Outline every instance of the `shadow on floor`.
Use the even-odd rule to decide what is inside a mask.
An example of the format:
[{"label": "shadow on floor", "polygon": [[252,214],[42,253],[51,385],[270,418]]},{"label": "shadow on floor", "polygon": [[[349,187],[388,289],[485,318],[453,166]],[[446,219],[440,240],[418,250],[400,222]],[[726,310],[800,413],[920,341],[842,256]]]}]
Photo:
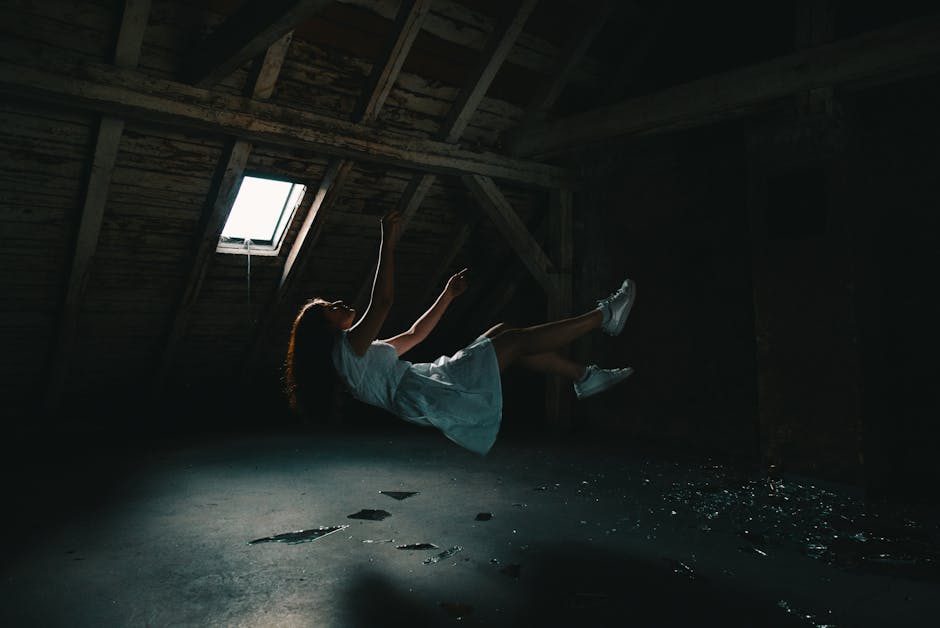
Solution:
[{"label": "shadow on floor", "polygon": [[776,628],[806,626],[806,620],[778,605],[776,599],[759,599],[751,592],[724,589],[677,563],[665,560],[653,561],[607,551],[585,545],[568,545],[563,547],[529,548],[529,558],[518,571],[518,578],[512,578],[494,566],[492,576],[515,590],[509,608],[503,608],[494,616],[494,608],[482,609],[475,590],[466,590],[466,599],[454,603],[453,591],[441,596],[441,603],[452,605],[428,608],[416,603],[407,586],[373,572],[361,575],[352,585],[345,600],[347,614],[353,627],[395,626],[488,625],[516,626],[665,627],[713,626],[751,628],[756,626]]}]

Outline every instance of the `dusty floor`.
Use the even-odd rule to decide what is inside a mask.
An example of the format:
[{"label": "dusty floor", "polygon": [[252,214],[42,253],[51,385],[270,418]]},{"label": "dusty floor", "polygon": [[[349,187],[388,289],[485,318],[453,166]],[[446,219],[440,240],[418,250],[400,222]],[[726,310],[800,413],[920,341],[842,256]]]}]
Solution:
[{"label": "dusty floor", "polygon": [[[1,626],[310,626],[337,627],[485,625],[494,626],[935,626],[940,613],[937,519],[921,510],[873,510],[849,489],[788,477],[774,479],[717,461],[654,453],[607,438],[604,444],[581,438],[530,440],[503,438],[485,459],[463,451],[433,431],[409,428],[368,435],[341,432],[207,437],[146,447],[124,442],[119,452],[77,441],[59,447],[33,445],[5,467],[8,512],[0,619]],[[339,530],[307,542],[249,542],[282,533],[335,526]],[[383,519],[350,518],[363,509],[387,511]],[[398,500],[379,491],[417,492]],[[418,542],[435,545],[428,549],[399,549]]]}]

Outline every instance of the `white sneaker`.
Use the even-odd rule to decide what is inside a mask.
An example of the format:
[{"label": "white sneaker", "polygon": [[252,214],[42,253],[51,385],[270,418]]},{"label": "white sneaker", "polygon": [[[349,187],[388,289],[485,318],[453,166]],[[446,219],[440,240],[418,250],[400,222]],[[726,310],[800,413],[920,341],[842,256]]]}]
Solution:
[{"label": "white sneaker", "polygon": [[636,283],[627,277],[619,289],[606,298],[597,301],[597,306],[603,314],[601,329],[609,335],[615,336],[620,334],[629,315],[636,298]]},{"label": "white sneaker", "polygon": [[607,369],[603,369],[594,364],[586,366],[585,374],[581,380],[574,382],[574,389],[578,399],[582,399],[604,391],[623,381],[633,373],[634,369],[630,367]]}]

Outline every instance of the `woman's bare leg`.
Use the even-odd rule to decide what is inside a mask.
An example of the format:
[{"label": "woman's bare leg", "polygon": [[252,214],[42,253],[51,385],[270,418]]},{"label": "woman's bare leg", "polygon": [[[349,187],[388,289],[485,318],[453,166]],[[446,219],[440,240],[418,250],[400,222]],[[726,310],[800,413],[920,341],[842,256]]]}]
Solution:
[{"label": "woman's bare leg", "polygon": [[517,363],[525,368],[533,371],[562,376],[573,381],[579,380],[584,376],[585,370],[585,366],[570,360],[555,352],[546,352],[544,353],[522,356],[518,358]]},{"label": "woman's bare leg", "polygon": [[503,328],[497,326],[485,334],[490,338],[496,353],[500,371],[504,370],[522,356],[529,356],[554,351],[568,344],[591,331],[600,327],[603,317],[601,310],[592,310],[581,315],[530,327],[520,328]]}]

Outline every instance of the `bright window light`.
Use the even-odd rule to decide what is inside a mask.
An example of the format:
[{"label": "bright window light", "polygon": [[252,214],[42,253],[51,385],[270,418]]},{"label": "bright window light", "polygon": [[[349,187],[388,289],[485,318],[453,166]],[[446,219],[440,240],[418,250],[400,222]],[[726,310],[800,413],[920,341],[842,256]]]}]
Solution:
[{"label": "bright window light", "polygon": [[285,181],[249,176],[244,176],[227,221],[223,229],[217,251],[230,253],[276,254],[285,230],[305,191],[305,185]]}]

